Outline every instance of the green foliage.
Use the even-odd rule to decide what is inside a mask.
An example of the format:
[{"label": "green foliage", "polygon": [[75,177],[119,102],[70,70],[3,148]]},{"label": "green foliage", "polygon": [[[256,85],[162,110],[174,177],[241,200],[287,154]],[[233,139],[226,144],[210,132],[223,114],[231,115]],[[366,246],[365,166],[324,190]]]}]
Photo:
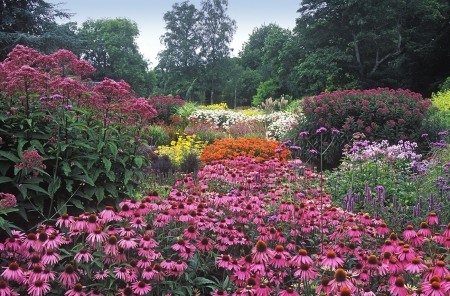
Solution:
[{"label": "green foliage", "polygon": [[149,139],[150,144],[155,146],[166,145],[170,143],[170,139],[169,134],[161,127],[156,125],[152,125],[148,127],[146,134],[146,135]]},{"label": "green foliage", "polygon": [[274,97],[276,93],[275,93],[278,87],[273,79],[269,79],[269,80],[260,83],[255,96],[253,96],[252,105],[254,106],[258,106],[267,99],[271,97]]},{"label": "green foliage", "polygon": [[437,92],[438,93],[433,93],[431,99],[433,103],[433,106],[437,107],[440,110],[445,111],[449,111],[450,109],[450,89],[445,89],[445,90]]},{"label": "green foliage", "polygon": [[176,106],[176,110],[175,115],[185,118],[188,118],[197,108],[197,104],[194,102],[184,102],[186,103],[182,105],[177,107]]},{"label": "green foliage", "polygon": [[57,19],[68,19],[73,15],[62,10],[58,9],[59,4],[53,4],[40,0],[26,0],[24,1],[2,1],[0,16],[0,61],[4,60],[9,52],[18,44],[29,46],[48,54],[53,52],[61,48],[72,49],[76,48],[80,43],[76,35],[76,23],[57,24]]},{"label": "green foliage", "polygon": [[450,61],[448,57],[439,60],[432,58],[439,55],[448,44],[448,28],[443,29],[441,24],[449,19],[449,1],[438,0],[428,1],[423,0],[410,2],[385,0],[374,2],[359,0],[344,3],[332,1],[307,0],[302,2],[299,10],[300,16],[294,31],[299,36],[304,56],[298,65],[298,81],[304,89],[304,94],[316,94],[323,91],[351,88],[349,86],[366,89],[375,87],[406,88],[428,93],[435,83],[448,76],[448,66]]},{"label": "green foliage", "polygon": [[104,19],[94,20],[90,19],[84,22],[81,27],[78,34],[79,38],[84,42],[81,56],[97,69],[92,78],[95,81],[102,81],[105,76],[118,81],[123,80],[127,81],[135,92],[137,97],[148,97],[154,89],[156,81],[155,73],[148,71],[148,65],[139,51],[136,42],[139,32],[137,24],[133,21],[121,18],[114,19]]}]

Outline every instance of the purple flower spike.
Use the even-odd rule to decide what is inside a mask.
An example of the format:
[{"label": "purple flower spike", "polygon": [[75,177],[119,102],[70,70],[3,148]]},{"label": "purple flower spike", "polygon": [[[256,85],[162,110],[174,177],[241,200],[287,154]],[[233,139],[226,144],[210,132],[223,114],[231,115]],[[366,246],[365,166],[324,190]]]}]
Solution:
[{"label": "purple flower spike", "polygon": [[309,135],[309,132],[308,131],[304,131],[299,133],[299,137],[301,137]]}]

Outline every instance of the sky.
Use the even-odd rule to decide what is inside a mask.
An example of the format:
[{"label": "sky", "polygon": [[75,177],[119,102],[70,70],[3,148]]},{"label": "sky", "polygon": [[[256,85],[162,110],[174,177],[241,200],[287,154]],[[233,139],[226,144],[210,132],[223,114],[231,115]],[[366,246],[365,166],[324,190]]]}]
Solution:
[{"label": "sky", "polygon": [[[117,18],[127,18],[137,23],[140,33],[136,41],[140,51],[149,62],[151,68],[155,67],[158,62],[157,57],[158,52],[164,50],[164,46],[160,42],[160,36],[166,32],[163,16],[166,12],[171,11],[173,3],[181,3],[182,0],[177,1],[171,0],[118,0],[46,0],[47,3],[57,4],[61,3],[57,8],[76,14],[69,20],[58,20],[59,24],[71,21],[77,22],[79,27],[83,22],[89,18],[96,19],[108,18],[112,19]],[[298,16],[297,10],[299,9],[301,0],[228,0],[228,16],[236,21],[237,29],[230,47],[234,49],[230,56],[236,56],[242,48],[243,43],[247,41],[254,28],[273,23],[285,28],[293,29],[295,25],[295,21]],[[191,0],[190,3],[194,4],[197,9],[201,9],[200,0]]]}]

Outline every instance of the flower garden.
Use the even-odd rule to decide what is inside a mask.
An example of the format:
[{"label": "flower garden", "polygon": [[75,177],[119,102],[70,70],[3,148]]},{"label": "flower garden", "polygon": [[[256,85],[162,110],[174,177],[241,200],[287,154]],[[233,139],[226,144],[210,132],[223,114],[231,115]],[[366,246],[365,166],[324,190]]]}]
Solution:
[{"label": "flower garden", "polygon": [[450,295],[450,150],[447,145],[450,124],[448,92],[436,93],[431,100],[406,90],[381,89],[325,93],[273,110],[229,110],[226,105],[199,106],[176,97],[135,98],[125,81],[118,82],[107,79],[95,85],[86,78],[95,69],[64,49],[50,55],[43,55],[27,47],[17,46],[0,65],[0,295],[40,295],[257,295],[394,295]]}]

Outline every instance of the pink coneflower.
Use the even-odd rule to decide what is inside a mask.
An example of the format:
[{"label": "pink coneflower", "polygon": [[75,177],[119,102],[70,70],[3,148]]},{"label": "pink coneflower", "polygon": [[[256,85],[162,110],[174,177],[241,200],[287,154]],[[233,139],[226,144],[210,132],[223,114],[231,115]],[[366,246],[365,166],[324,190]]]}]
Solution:
[{"label": "pink coneflower", "polygon": [[142,258],[138,261],[137,266],[138,268],[142,268],[142,269],[146,268],[146,267],[151,265],[151,261],[147,258],[149,257],[144,257]]},{"label": "pink coneflower", "polygon": [[195,239],[199,236],[199,232],[196,229],[194,225],[189,225],[185,230],[184,228],[183,234],[185,238],[190,239]]},{"label": "pink coneflower", "polygon": [[353,295],[353,292],[351,291],[352,290],[346,287],[345,287],[343,288],[339,291],[339,296],[349,296]]},{"label": "pink coneflower", "polygon": [[131,286],[135,294],[142,295],[146,294],[150,292],[152,288],[151,285],[143,281],[136,281],[138,282],[134,282]]},{"label": "pink coneflower", "polygon": [[86,296],[86,293],[83,292],[83,289],[86,287],[81,284],[82,283],[78,283],[74,285],[74,287],[70,290],[66,291],[64,295],[69,296]]},{"label": "pink coneflower", "polygon": [[279,294],[277,295],[282,296],[299,296],[299,294],[295,291],[293,287],[288,287],[284,290],[280,290]]},{"label": "pink coneflower", "polygon": [[417,236],[417,234],[412,225],[407,225],[405,232],[404,230],[403,233],[404,239],[408,241],[412,238]]},{"label": "pink coneflower", "polygon": [[436,213],[435,212],[431,212],[428,216],[426,221],[429,225],[433,225],[438,224],[438,217]]},{"label": "pink coneflower", "polygon": [[255,295],[258,296],[270,296],[272,291],[272,289],[265,283],[260,283],[255,289]]},{"label": "pink coneflower", "polygon": [[228,296],[228,292],[227,294],[223,289],[218,289],[210,296]]},{"label": "pink coneflower", "polygon": [[2,280],[0,280],[0,296],[11,296],[13,291],[8,285],[6,281]]},{"label": "pink coneflower", "polygon": [[128,287],[122,288],[124,289],[119,289],[120,295],[121,296],[133,296],[135,295],[133,290],[132,287],[126,286]]},{"label": "pink coneflower", "polygon": [[289,261],[286,260],[286,256],[285,255],[280,253],[276,253],[272,259],[270,260],[269,264],[276,268],[281,268],[290,266],[289,265]]},{"label": "pink coneflower", "polygon": [[6,269],[5,270],[1,275],[5,280],[16,281],[14,282],[21,283],[24,279],[24,274],[22,270],[17,262],[12,262],[6,267],[2,267]]},{"label": "pink coneflower", "polygon": [[130,221],[131,228],[132,227],[136,229],[142,229],[146,227],[147,225],[142,218],[143,217],[138,217],[140,218],[135,218]]},{"label": "pink coneflower", "polygon": [[143,271],[141,277],[142,275],[142,278],[146,280],[150,280],[152,279],[154,275],[153,266],[148,266],[146,267],[145,267]]},{"label": "pink coneflower", "polygon": [[130,209],[129,205],[125,204],[123,204],[119,213],[118,214],[118,215],[126,218],[129,218],[133,217],[134,213],[133,210]]},{"label": "pink coneflower", "polygon": [[444,261],[440,260],[439,260],[434,267],[433,272],[433,274],[439,276],[440,278],[444,278],[446,275],[450,274],[449,270],[446,268],[446,264]]},{"label": "pink coneflower", "polygon": [[139,240],[139,246],[142,247],[152,248],[156,246],[158,246],[158,242],[151,237],[150,235],[146,234],[142,236],[141,236]]},{"label": "pink coneflower", "polygon": [[79,278],[79,276],[75,273],[75,269],[74,268],[71,264],[67,264],[65,267],[64,271],[61,273],[60,274],[58,278],[61,283],[61,284],[67,288],[71,288],[78,282]]},{"label": "pink coneflower", "polygon": [[405,271],[412,273],[416,273],[418,274],[423,272],[423,271],[428,269],[428,267],[424,264],[422,263],[420,258],[413,258],[410,263],[406,264],[405,269]]},{"label": "pink coneflower", "polygon": [[389,287],[389,291],[392,295],[393,296],[405,296],[408,294],[408,290],[405,286],[405,282],[403,278],[401,277],[397,277],[394,284]]},{"label": "pink coneflower", "polygon": [[302,264],[312,264],[313,262],[312,258],[308,256],[308,254],[307,250],[303,249],[300,249],[298,252],[290,261],[292,265],[298,267]]},{"label": "pink coneflower", "polygon": [[420,225],[420,228],[418,232],[416,233],[421,234],[426,237],[431,237],[432,235],[431,229],[429,228],[428,223],[424,222],[423,221]]},{"label": "pink coneflower", "polygon": [[376,232],[381,235],[384,235],[389,233],[390,231],[385,222],[381,222],[383,223],[380,223],[378,227],[376,228]]},{"label": "pink coneflower", "polygon": [[94,278],[98,280],[102,280],[107,278],[109,277],[109,273],[108,272],[104,270],[101,270],[97,272],[94,276]]},{"label": "pink coneflower", "polygon": [[316,294],[321,294],[321,292],[325,293],[327,296],[331,291],[331,286],[329,285],[330,281],[330,280],[327,276],[323,276],[325,277],[322,277],[320,284],[316,289]]},{"label": "pink coneflower", "polygon": [[176,265],[175,263],[174,268],[178,271],[182,271],[186,270],[188,266],[186,262],[181,260],[177,260]]},{"label": "pink coneflower", "polygon": [[10,252],[15,253],[19,251],[21,247],[22,243],[20,239],[13,237],[7,238],[4,244],[4,249]]},{"label": "pink coneflower", "polygon": [[240,269],[235,271],[232,277],[234,276],[236,278],[241,281],[246,281],[251,277],[251,273],[249,269],[248,269],[244,266],[242,266],[239,268]]},{"label": "pink coneflower", "polygon": [[152,278],[157,281],[162,281],[164,279],[165,275],[165,274],[160,264],[156,263],[153,267],[153,274]]},{"label": "pink coneflower", "polygon": [[255,246],[252,250],[252,254],[254,263],[267,263],[272,259],[274,255],[273,251],[268,248],[266,243],[262,240],[258,240]]},{"label": "pink coneflower", "polygon": [[365,268],[369,269],[370,270],[376,270],[379,268],[378,261],[378,257],[372,254],[368,256],[366,261],[364,262],[363,263]]},{"label": "pink coneflower", "polygon": [[27,278],[27,282],[33,282],[37,280],[44,280],[42,276],[43,274],[43,270],[42,266],[38,265],[36,265],[29,271],[28,272],[26,276]]},{"label": "pink coneflower", "polygon": [[421,286],[422,292],[424,295],[437,296],[442,296],[446,295],[446,293],[445,286],[441,284],[440,279],[438,276],[432,276],[429,281],[424,281]]},{"label": "pink coneflower", "polygon": [[74,257],[74,258],[79,264],[83,259],[85,263],[87,263],[93,260],[95,260],[94,259],[93,255],[90,254],[86,248],[82,248]]},{"label": "pink coneflower", "polygon": [[138,244],[136,243],[134,239],[127,235],[125,235],[118,243],[119,247],[121,247],[125,249],[125,250],[130,249],[136,248]]},{"label": "pink coneflower", "polygon": [[129,269],[123,266],[121,267],[115,267],[114,270],[115,277],[127,282],[129,279]]},{"label": "pink coneflower", "polygon": [[212,240],[205,236],[200,240],[198,241],[196,245],[198,249],[205,252],[209,252],[213,247],[212,244]]},{"label": "pink coneflower", "polygon": [[126,226],[121,228],[120,228],[119,232],[118,232],[120,236],[128,236],[132,237],[136,235],[136,231],[131,228],[131,226]]},{"label": "pink coneflower", "polygon": [[30,282],[29,285],[28,290],[28,294],[32,296],[42,296],[48,293],[51,289],[51,288],[50,284],[41,280],[35,280],[37,281]]},{"label": "pink coneflower", "polygon": [[86,241],[92,246],[95,246],[96,244],[100,244],[104,242],[108,239],[108,235],[99,228],[95,228],[93,232],[89,233],[90,234],[86,237]]},{"label": "pink coneflower", "polygon": [[99,216],[106,222],[108,222],[116,220],[116,213],[113,206],[106,206],[104,210],[99,213]]},{"label": "pink coneflower", "polygon": [[174,267],[175,263],[175,262],[170,259],[172,258],[166,258],[165,260],[160,263],[161,267],[165,268],[166,270],[170,270]]},{"label": "pink coneflower", "polygon": [[110,255],[115,256],[118,254],[118,247],[117,243],[118,241],[116,237],[117,236],[111,235],[106,242],[104,251],[106,255]]},{"label": "pink coneflower", "polygon": [[347,288],[351,290],[351,291],[355,291],[357,289],[356,288],[347,277],[347,273],[341,268],[338,268],[335,272],[335,278],[329,282],[330,290],[331,293],[336,293],[342,289],[343,288]]},{"label": "pink coneflower", "polygon": [[41,277],[43,281],[48,282],[53,281],[55,278],[55,273],[54,271],[49,269],[50,268],[44,268],[43,273],[42,271]]},{"label": "pink coneflower", "polygon": [[327,255],[323,256],[322,255],[322,260],[321,264],[332,269],[335,269],[343,265],[344,261],[340,258],[338,257],[334,251],[330,250],[325,254]]},{"label": "pink coneflower", "polygon": [[302,263],[304,264],[301,264],[299,269],[294,273],[294,276],[298,278],[302,281],[308,281],[312,280],[316,278],[318,274],[318,271],[307,263]]},{"label": "pink coneflower", "polygon": [[87,296],[105,296],[100,292],[99,288],[94,288],[90,290],[87,294]]},{"label": "pink coneflower", "polygon": [[183,251],[182,249],[178,255],[183,259],[193,258],[193,257],[195,253],[195,246],[191,245],[187,245]]},{"label": "pink coneflower", "polygon": [[442,235],[444,238],[450,237],[450,224],[449,222],[445,230]]},{"label": "pink coneflower", "polygon": [[413,249],[408,246],[410,245],[404,245],[403,249],[402,250],[397,256],[399,261],[404,262],[404,261],[409,262],[415,257],[416,257]]},{"label": "pink coneflower", "polygon": [[62,228],[63,226],[67,228],[70,228],[70,225],[75,222],[73,217],[66,213],[64,213],[58,218],[55,225],[58,227]]},{"label": "pink coneflower", "polygon": [[223,254],[219,256],[218,255],[217,262],[219,268],[223,268],[229,270],[231,270],[233,267],[232,262],[232,258],[227,254]]},{"label": "pink coneflower", "polygon": [[53,265],[59,262],[60,258],[60,256],[52,249],[47,249],[45,254],[42,257],[42,264],[46,265],[51,264],[49,265]]},{"label": "pink coneflower", "polygon": [[32,233],[28,233],[23,242],[23,245],[28,249],[32,247],[34,248],[34,246],[37,240],[37,237],[35,233],[31,232]]}]

